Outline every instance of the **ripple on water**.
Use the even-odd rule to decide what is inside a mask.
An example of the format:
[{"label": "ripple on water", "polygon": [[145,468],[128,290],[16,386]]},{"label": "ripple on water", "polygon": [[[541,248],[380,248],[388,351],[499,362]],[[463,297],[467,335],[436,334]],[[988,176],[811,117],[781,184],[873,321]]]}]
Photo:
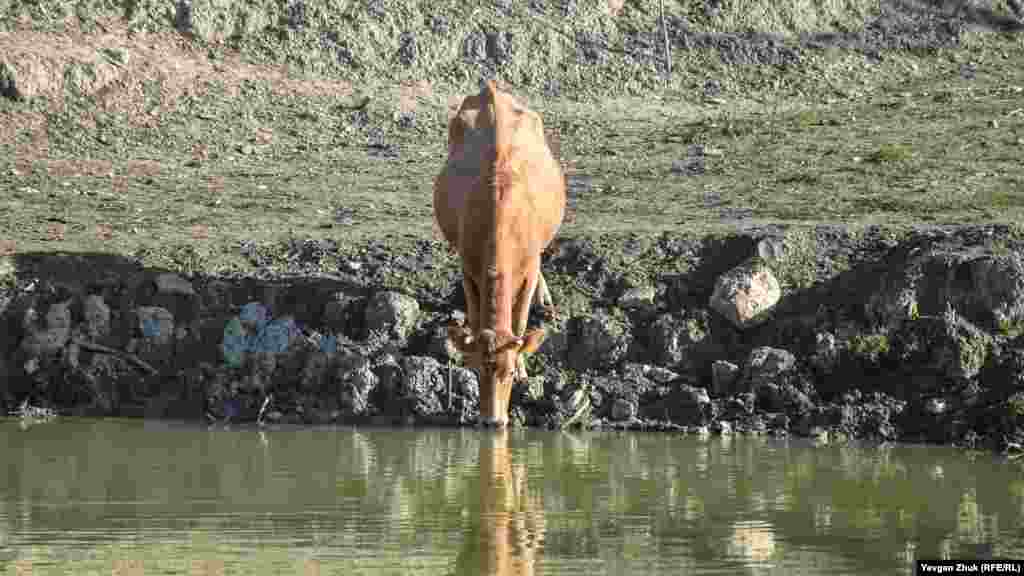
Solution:
[{"label": "ripple on water", "polygon": [[214,431],[186,426],[146,426],[121,422],[70,421],[31,428],[0,427],[6,473],[0,476],[0,559],[26,573],[32,565],[40,573],[131,573],[132,562],[145,566],[144,573],[370,573],[465,574],[496,573],[494,566],[532,567],[535,574],[822,574],[840,572],[856,575],[902,573],[915,557],[1024,556],[1024,473],[1011,463],[939,448],[827,446],[762,438],[708,438],[667,434],[448,430],[299,429]]}]

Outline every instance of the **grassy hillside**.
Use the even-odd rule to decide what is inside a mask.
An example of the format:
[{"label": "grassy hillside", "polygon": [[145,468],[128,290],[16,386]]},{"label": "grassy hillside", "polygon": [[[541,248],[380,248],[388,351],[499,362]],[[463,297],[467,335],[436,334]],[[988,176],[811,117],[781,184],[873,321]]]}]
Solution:
[{"label": "grassy hillside", "polygon": [[[430,186],[445,156],[445,124],[452,108],[485,77],[499,77],[540,111],[570,175],[572,213],[564,235],[644,232],[700,234],[752,224],[903,224],[919,222],[1019,221],[1024,214],[1024,172],[1019,167],[1024,145],[1024,46],[1012,5],[1001,2],[952,5],[862,1],[792,2],[745,1],[665,2],[663,20],[656,1],[402,2],[389,0],[292,2],[0,1],[0,151],[0,254],[61,250],[113,252],[188,271],[287,266],[296,238],[330,241],[322,266],[331,270],[371,239],[400,252],[431,236]],[[673,66],[665,64],[666,39]]]}]

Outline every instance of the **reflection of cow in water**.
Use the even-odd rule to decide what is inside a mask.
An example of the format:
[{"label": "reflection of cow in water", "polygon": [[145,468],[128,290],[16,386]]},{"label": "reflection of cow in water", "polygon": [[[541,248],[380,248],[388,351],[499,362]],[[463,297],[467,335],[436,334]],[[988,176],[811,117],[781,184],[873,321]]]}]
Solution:
[{"label": "reflection of cow in water", "polygon": [[525,463],[513,463],[509,446],[509,433],[506,428],[482,435],[479,452],[480,514],[470,516],[480,519],[474,529],[467,533],[458,562],[456,573],[460,575],[501,576],[533,576],[542,545],[545,527],[542,496],[537,493],[531,494],[528,490]]},{"label": "reflection of cow in water", "polygon": [[452,325],[448,332],[454,346],[468,356],[467,364],[480,372],[480,422],[502,426],[507,423],[508,407],[513,379],[527,376],[521,354],[533,352],[546,338],[543,328],[526,333],[529,306],[535,297],[547,307],[552,301],[540,270],[541,254],[555,236],[563,219],[566,200],[564,177],[545,140],[541,117],[489,81],[479,94],[466,97],[449,125],[448,159],[434,183],[434,214],[442,234],[461,256],[466,304],[466,326]]}]

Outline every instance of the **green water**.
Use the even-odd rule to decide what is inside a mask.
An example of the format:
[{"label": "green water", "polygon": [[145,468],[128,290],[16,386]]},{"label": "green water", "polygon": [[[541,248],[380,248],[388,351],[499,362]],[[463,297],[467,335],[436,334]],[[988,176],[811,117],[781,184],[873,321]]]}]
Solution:
[{"label": "green water", "polygon": [[1018,463],[936,447],[889,447],[813,446],[803,441],[762,438],[702,438],[655,433],[565,433],[538,431],[417,430],[330,428],[304,429],[209,429],[188,424],[129,421],[60,421],[23,428],[14,419],[0,422],[0,574],[19,574],[585,574],[589,576],[641,574],[910,574],[913,558],[1024,557],[1024,468]]}]

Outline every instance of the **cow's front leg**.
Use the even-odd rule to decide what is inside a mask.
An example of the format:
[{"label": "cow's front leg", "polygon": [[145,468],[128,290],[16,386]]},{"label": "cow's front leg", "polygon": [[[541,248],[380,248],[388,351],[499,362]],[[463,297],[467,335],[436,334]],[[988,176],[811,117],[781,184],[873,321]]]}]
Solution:
[{"label": "cow's front leg", "polygon": [[537,287],[534,293],[534,300],[536,304],[545,309],[553,308],[553,300],[549,289],[545,279],[544,278],[542,272],[538,271]]},{"label": "cow's front leg", "polygon": [[[480,298],[474,282],[465,269],[463,269],[463,282],[465,297],[465,326],[469,331],[473,338],[477,337],[480,329],[479,325],[480,319],[479,307]],[[469,354],[464,360],[464,365],[468,368],[476,369],[481,366],[476,354]]]},{"label": "cow's front leg", "polygon": [[[527,273],[522,290],[517,296],[514,306],[513,315],[513,333],[518,337],[525,335],[529,314],[529,307],[539,290],[542,279],[538,265],[533,271]],[[524,356],[517,353],[516,367],[514,376],[516,380],[525,380],[528,376],[526,369]]]}]

